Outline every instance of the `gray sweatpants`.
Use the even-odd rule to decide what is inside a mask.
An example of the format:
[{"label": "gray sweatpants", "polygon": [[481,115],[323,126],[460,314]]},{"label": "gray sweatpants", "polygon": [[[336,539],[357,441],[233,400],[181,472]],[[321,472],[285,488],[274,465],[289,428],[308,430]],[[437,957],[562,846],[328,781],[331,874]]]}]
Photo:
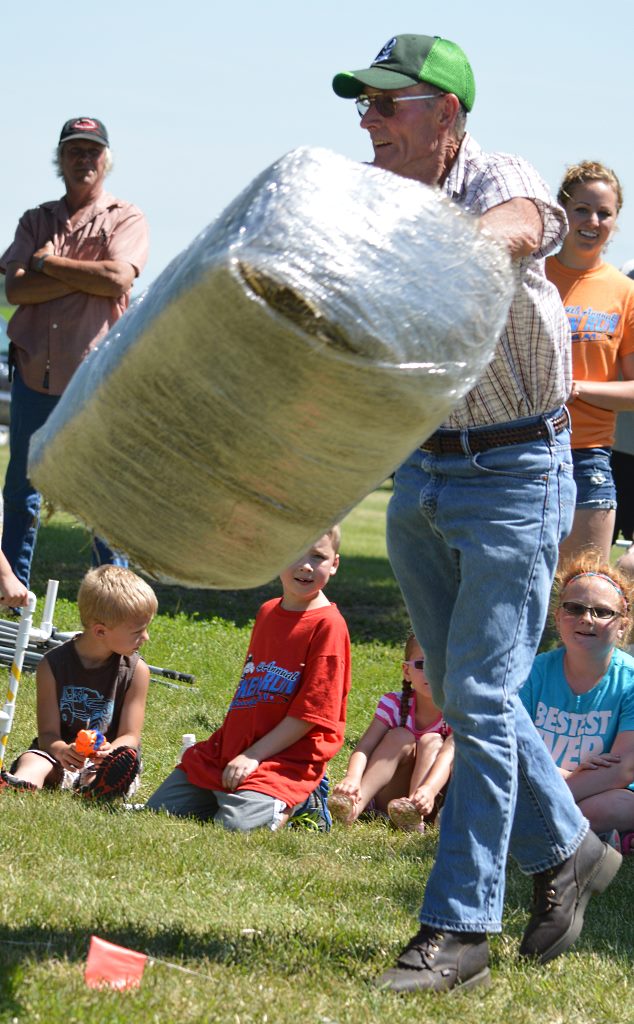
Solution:
[{"label": "gray sweatpants", "polygon": [[156,812],[162,810],[179,817],[194,817],[203,821],[210,820],[228,830],[247,831],[263,827],[275,831],[285,823],[288,808],[285,802],[267,794],[242,789],[236,792],[217,791],[203,788],[191,783],[183,769],[175,768],[148,800],[145,807]]}]

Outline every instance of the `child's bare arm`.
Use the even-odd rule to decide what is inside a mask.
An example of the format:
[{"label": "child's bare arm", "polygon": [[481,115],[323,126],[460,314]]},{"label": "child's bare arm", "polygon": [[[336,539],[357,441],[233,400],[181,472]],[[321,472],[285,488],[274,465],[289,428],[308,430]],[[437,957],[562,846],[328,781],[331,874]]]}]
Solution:
[{"label": "child's bare arm", "polygon": [[361,780],[366,769],[368,759],[365,753],[355,750],[351,756],[347,769],[346,774],[333,788],[333,793],[344,794],[351,797],[356,800],[359,798]]},{"label": "child's bare arm", "polygon": [[105,743],[90,757],[96,762],[117,747],[126,746],[139,747],[144,720],[150,676],[148,665],[144,661],[138,660],[133,677],[124,700],[120,719],[118,736],[110,743]]},{"label": "child's bare arm", "polygon": [[226,765],[222,777],[223,786],[228,790],[233,791],[256,769],[261,762],[290,747],[304,736],[308,731],[314,727],[314,723],[287,716],[272,729]]},{"label": "child's bare arm", "polygon": [[430,814],[433,809],[434,802],[437,796],[449,780],[454,757],[454,742],[453,735],[446,738],[432,766],[424,780],[411,796],[411,800],[420,812],[425,815]]},{"label": "child's bare arm", "polygon": [[358,742],[350,758],[344,778],[334,787],[333,792],[344,793],[357,799],[359,794],[361,780],[366,769],[369,757],[386,733],[390,727],[375,717]]},{"label": "child's bare arm", "polygon": [[0,550],[0,602],[12,606],[10,607],[26,605],[28,598],[28,590],[20,580],[15,576],[5,555]]},{"label": "child's bare arm", "polygon": [[634,777],[634,731],[628,730],[618,733],[607,757],[612,763],[604,765],[595,765],[591,767],[587,764],[580,765],[566,777],[566,781],[576,801],[614,789],[627,788]]},{"label": "child's bare arm", "polygon": [[84,766],[86,758],[78,754],[73,744],[69,744],[61,739],[60,716],[55,678],[45,658],[38,666],[36,676],[37,702],[38,743],[42,750],[46,751],[58,760],[65,769],[75,770]]}]

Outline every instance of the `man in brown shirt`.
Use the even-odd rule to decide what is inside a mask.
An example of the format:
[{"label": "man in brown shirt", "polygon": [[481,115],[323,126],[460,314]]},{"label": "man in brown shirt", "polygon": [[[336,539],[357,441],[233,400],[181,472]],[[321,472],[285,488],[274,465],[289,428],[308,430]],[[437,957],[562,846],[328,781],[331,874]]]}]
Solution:
[{"label": "man in brown shirt", "polygon": [[[107,130],[96,118],[81,117],[68,120],[62,128],[56,155],[56,165],[67,189],[63,197],[27,211],[21,218],[13,242],[0,259],[0,271],[6,274],[6,298],[18,307],[9,324],[14,371],[11,408],[10,457],[4,488],[5,518],[2,548],[15,574],[28,587],[39,519],[40,496],[27,477],[28,448],[32,434],[44,424],[82,358],[96,346],[128,308],[132,284],[146,263],[148,242],[146,219],[138,208],[104,191],[104,180],[112,165]],[[93,546],[93,562],[126,564],[97,537]]]}]

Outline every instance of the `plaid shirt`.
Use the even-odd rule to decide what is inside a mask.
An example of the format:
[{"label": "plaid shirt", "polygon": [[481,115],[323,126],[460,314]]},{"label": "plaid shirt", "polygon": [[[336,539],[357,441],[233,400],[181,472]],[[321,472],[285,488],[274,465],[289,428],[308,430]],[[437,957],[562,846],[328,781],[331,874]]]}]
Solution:
[{"label": "plaid shirt", "polygon": [[534,168],[519,157],[501,153],[485,154],[470,135],[466,132],[455,161],[442,188],[451,199],[476,217],[514,198],[527,198],[534,201],[542,217],[543,233],[541,248],[536,253],[513,262],[516,288],[505,328],[500,338],[492,361],[478,383],[455,408],[443,426],[454,428],[488,425],[533,416],[559,408],[569,395],[571,383],[571,351],[570,330],[557,289],[545,277],[544,258],[558,248],[568,228],[565,215]]},{"label": "plaid shirt", "polygon": [[[97,345],[128,308],[131,292],[119,297],[102,296],[77,290],[55,299],[20,305],[11,319],[8,332],[15,347],[16,362],[23,382],[32,390],[53,395],[61,395],[76,368],[89,351]],[[78,220],[72,225],[64,198],[44,203],[24,213],[20,220],[13,242],[0,258],[0,273],[6,272],[7,264],[13,261],[28,267],[31,257],[46,241],[51,241],[56,255],[84,261],[114,260],[130,263],[138,276],[146,263],[148,246],[147,225],[144,216],[138,208],[103,191],[92,205],[82,212]],[[43,384],[48,369],[48,386]]]}]

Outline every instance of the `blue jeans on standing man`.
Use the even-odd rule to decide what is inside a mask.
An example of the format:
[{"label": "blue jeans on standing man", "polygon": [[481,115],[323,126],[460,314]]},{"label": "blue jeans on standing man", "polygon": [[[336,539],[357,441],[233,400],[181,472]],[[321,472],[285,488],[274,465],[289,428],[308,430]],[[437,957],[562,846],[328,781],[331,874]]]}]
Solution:
[{"label": "blue jeans on standing man", "polygon": [[[517,695],[529,673],[545,622],[560,540],[569,533],[576,504],[568,429],[556,436],[549,417],[549,438],[470,453],[464,431],[465,453],[437,455],[418,449],[396,473],[394,491],[388,510],[388,553],[425,658],[425,670],[436,702],[455,735],[455,763],[443,812],[437,856],[426,887],[420,922],[448,931],[491,932],[501,931],[506,860],[509,851],[526,874],[535,874],[562,862],[575,851],[589,827]],[[514,426],[541,422],[543,416],[515,422]]]},{"label": "blue jeans on standing man", "polygon": [[[27,387],[22,380],[17,370],[14,370],[11,397],[10,432],[10,458],[7,470],[3,494],[4,502],[4,519],[2,537],[2,549],[16,576],[28,587],[40,516],[41,496],[28,479],[27,470],[29,446],[32,435],[44,424],[62,396],[41,393]],[[92,565],[106,564],[127,565],[126,558],[108,547],[104,541],[94,536],[92,546]]]}]

